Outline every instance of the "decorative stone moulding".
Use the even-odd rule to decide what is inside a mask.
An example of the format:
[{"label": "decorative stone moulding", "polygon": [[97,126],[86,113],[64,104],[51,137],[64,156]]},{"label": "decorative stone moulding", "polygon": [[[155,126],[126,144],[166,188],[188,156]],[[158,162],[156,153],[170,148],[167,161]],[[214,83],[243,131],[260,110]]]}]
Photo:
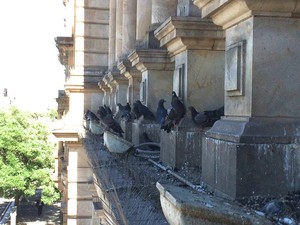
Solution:
[{"label": "decorative stone moulding", "polygon": [[245,49],[246,43],[245,41],[241,41],[226,48],[226,57],[225,78],[225,92],[226,90],[228,96],[240,96],[244,95],[245,71]]},{"label": "decorative stone moulding", "polygon": [[166,46],[169,52],[170,56],[178,55],[179,53],[188,49],[199,50],[224,50],[224,43],[225,37],[222,28],[216,25],[209,19],[202,19],[198,17],[169,17],[162,25],[155,30],[155,36],[160,42],[160,46]]},{"label": "decorative stone moulding", "polygon": [[124,60],[120,62],[119,61],[118,68],[121,74],[125,76],[128,80],[129,79],[133,77],[137,77],[141,78],[141,75],[140,71],[137,70],[136,67],[132,67],[131,64],[132,63],[128,60]]},{"label": "decorative stone moulding", "polygon": [[174,63],[171,62],[166,49],[144,49],[142,50],[135,50],[130,53],[128,57],[132,64],[132,66],[135,66],[138,70],[142,72],[148,70],[148,69],[157,70],[172,71],[174,68]]},{"label": "decorative stone moulding", "polygon": [[194,4],[199,8],[202,9],[202,17],[207,18],[211,17],[213,19],[214,23],[221,26],[225,29],[229,27],[234,25],[240,21],[244,20],[252,16],[265,16],[288,17],[299,17],[300,9],[300,4],[298,0],[285,0],[284,2],[281,0],[270,0],[266,1],[258,0],[222,0],[224,1],[216,0],[194,0]]}]

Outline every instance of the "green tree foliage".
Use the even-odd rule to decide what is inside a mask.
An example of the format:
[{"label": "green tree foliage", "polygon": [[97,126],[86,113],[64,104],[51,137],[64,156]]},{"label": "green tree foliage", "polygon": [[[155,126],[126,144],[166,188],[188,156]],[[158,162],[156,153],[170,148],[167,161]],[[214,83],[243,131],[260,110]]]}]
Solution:
[{"label": "green tree foliage", "polygon": [[16,203],[17,205],[19,197],[23,195],[24,197],[34,196],[36,188],[42,188],[42,199],[46,204],[50,204],[59,199],[59,193],[55,187],[50,174],[54,166],[53,149],[53,145],[48,142],[49,131],[46,125],[39,121],[35,114],[19,111],[17,108],[12,108],[8,110],[0,110],[0,196],[7,197],[15,197]]}]

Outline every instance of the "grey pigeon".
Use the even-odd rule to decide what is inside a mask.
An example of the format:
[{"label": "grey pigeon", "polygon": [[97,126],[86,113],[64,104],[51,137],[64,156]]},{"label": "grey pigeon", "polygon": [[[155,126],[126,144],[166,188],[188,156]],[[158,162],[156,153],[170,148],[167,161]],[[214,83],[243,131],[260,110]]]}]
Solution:
[{"label": "grey pigeon", "polygon": [[153,121],[155,120],[155,116],[154,115],[148,107],[142,104],[140,100],[137,100],[136,102],[137,110],[139,111],[140,115],[143,115],[144,117],[144,119]]},{"label": "grey pigeon", "polygon": [[87,111],[84,115],[84,117],[86,120],[95,121],[99,122],[101,120],[96,116],[97,115],[92,112],[93,111],[88,110]]},{"label": "grey pigeon", "polygon": [[172,98],[171,105],[174,110],[176,115],[175,114],[174,123],[177,124],[178,124],[181,119],[183,118],[186,113],[186,109],[183,103],[178,97],[175,91],[173,91],[172,94]]},{"label": "grey pigeon", "polygon": [[156,122],[160,124],[161,125],[163,124],[166,118],[167,114],[167,110],[164,106],[165,99],[164,101],[164,99],[160,99],[158,103],[158,106],[156,112]]},{"label": "grey pigeon", "polygon": [[123,134],[124,132],[121,127],[119,123],[114,119],[112,114],[108,113],[107,112],[103,106],[100,106],[98,112],[98,113],[100,116],[100,121],[104,124],[106,128],[111,130],[116,133],[120,136],[122,136],[122,132]]},{"label": "grey pigeon", "polygon": [[191,113],[191,116],[193,121],[197,126],[201,126],[206,122],[208,118],[204,113],[200,113],[192,106],[190,106],[189,109]]}]

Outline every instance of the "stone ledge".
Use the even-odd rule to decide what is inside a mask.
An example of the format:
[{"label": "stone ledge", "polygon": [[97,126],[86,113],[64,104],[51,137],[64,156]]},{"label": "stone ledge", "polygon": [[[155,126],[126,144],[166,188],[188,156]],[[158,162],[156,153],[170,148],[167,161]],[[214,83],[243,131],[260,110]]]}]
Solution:
[{"label": "stone ledge", "polygon": [[163,212],[170,225],[183,225],[187,224],[191,225],[219,225],[223,224],[238,225],[271,225],[272,223],[266,219],[253,213],[245,212],[243,210],[240,206],[233,202],[203,193],[172,185],[160,184],[158,181],[156,185],[160,193],[160,199]]}]

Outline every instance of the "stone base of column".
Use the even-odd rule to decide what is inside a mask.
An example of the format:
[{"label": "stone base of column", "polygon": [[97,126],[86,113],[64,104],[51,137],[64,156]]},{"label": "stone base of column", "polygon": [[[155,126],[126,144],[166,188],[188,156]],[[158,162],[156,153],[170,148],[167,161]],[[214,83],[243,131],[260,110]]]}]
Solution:
[{"label": "stone base of column", "polygon": [[163,130],[161,130],[161,144],[160,159],[163,163],[168,165],[174,168],[179,169],[184,166],[189,167],[197,167],[201,168],[202,148],[202,138],[205,132],[208,128],[204,129],[200,129],[193,126],[188,126],[193,122],[188,118],[184,118],[176,128],[171,130],[170,134]]},{"label": "stone base of column", "polygon": [[206,132],[206,136],[203,140],[202,157],[202,181],[217,195],[233,199],[239,199],[253,195],[265,195],[278,196],[286,194],[289,191],[295,191],[300,189],[300,165],[299,161],[300,155],[299,133],[300,127],[300,123],[299,119],[251,118],[246,119],[242,121],[229,119],[224,118],[216,122],[212,128]]},{"label": "stone base of column", "polygon": [[146,132],[149,138],[154,142],[160,143],[160,125],[156,123],[150,122],[152,121],[148,121],[136,122],[136,121],[132,123],[132,142],[135,146],[146,141],[144,139],[143,136],[143,132]]}]

